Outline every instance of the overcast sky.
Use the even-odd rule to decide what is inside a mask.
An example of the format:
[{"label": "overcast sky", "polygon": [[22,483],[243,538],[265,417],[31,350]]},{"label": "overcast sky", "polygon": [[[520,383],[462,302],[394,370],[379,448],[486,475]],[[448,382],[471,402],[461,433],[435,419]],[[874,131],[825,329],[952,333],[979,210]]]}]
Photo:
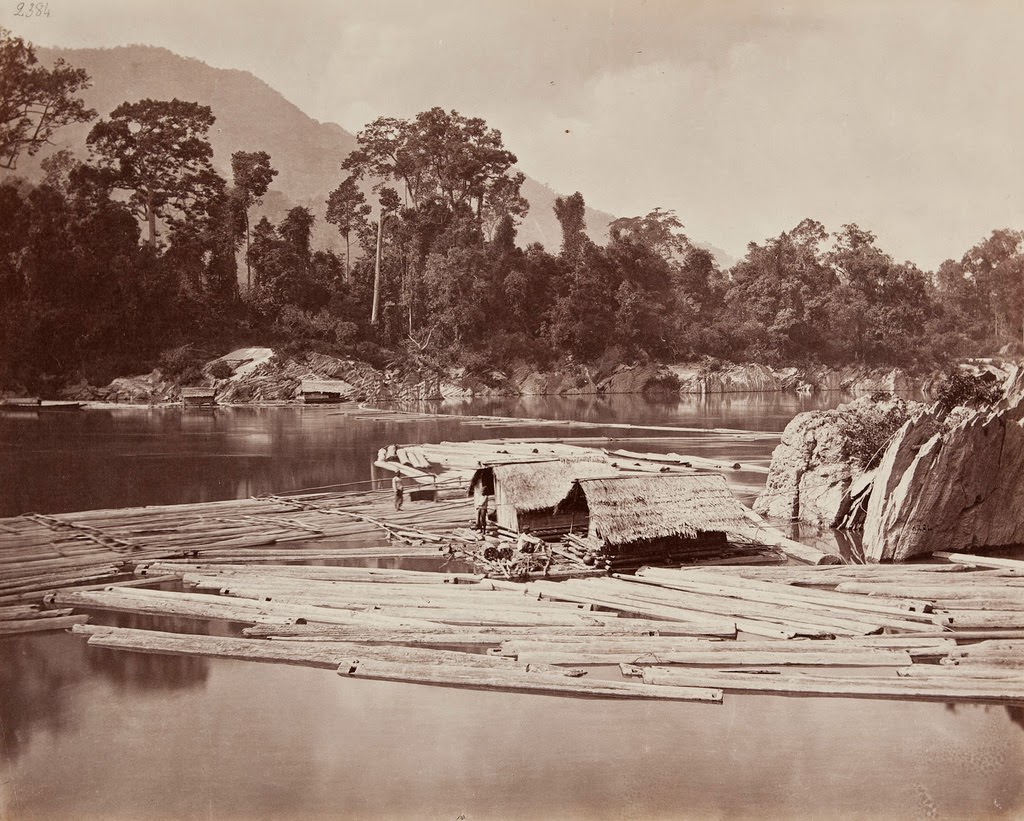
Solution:
[{"label": "overcast sky", "polygon": [[996,227],[1024,228],[1024,4],[1016,0],[797,0],[788,3],[717,0],[288,0],[49,0],[49,18],[15,18],[17,3],[4,0],[0,22],[37,44],[72,47],[156,44],[218,67],[248,69],[314,117],[355,131],[378,115],[408,116],[435,105],[482,117],[501,132],[525,172],[564,193],[580,190],[589,204],[618,215],[637,215],[658,207],[676,210],[691,236],[742,257],[747,243],[775,236],[809,215],[833,230],[850,221],[875,231],[884,250],[929,268],[962,253]]}]

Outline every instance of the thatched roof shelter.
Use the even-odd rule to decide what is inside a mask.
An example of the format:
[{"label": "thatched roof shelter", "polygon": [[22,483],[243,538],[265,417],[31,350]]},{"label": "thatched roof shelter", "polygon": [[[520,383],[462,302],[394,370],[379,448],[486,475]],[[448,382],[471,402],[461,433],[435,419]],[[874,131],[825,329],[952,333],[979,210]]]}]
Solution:
[{"label": "thatched roof shelter", "polygon": [[612,546],[676,537],[693,538],[702,533],[741,530],[749,525],[744,506],[732,495],[724,478],[718,475],[653,474],[578,479],[562,502],[557,505],[558,512],[587,512],[589,516],[589,536]]},{"label": "thatched roof shelter", "polygon": [[[565,498],[575,479],[603,476],[608,477],[618,475],[619,471],[601,459],[589,460],[560,459],[505,463],[483,466],[475,471],[469,486],[469,495],[480,493],[493,494],[498,524],[517,531],[531,514],[542,514],[550,519],[556,505]],[[546,520],[538,522],[535,517],[530,526],[555,526],[555,522]]]},{"label": "thatched roof shelter", "polygon": [[491,479],[496,487],[499,483],[519,510],[532,511],[553,507],[564,498],[576,479],[618,475],[619,471],[602,460],[552,460],[548,459],[505,463],[484,466],[475,471],[470,483],[469,495],[473,495],[477,486],[482,483],[489,487]]}]

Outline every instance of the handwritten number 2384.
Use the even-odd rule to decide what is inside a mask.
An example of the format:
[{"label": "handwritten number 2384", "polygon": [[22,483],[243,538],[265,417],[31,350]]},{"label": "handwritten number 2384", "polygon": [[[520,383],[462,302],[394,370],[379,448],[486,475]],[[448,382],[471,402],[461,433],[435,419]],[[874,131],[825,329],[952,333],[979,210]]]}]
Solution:
[{"label": "handwritten number 2384", "polygon": [[16,7],[15,17],[50,17],[50,12],[48,3],[18,3]]}]

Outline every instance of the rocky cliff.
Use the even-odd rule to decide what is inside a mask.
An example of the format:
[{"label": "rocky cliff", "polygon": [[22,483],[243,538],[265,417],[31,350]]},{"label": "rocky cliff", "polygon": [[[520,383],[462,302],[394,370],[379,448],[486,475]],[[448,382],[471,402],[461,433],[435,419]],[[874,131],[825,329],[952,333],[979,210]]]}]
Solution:
[{"label": "rocky cliff", "polygon": [[863,539],[866,558],[872,561],[898,561],[939,550],[962,550],[1024,543],[1024,371],[1016,371],[1008,384],[1007,397],[992,410],[945,418],[936,409],[917,415],[905,423],[888,449],[878,469],[868,506]]},{"label": "rocky cliff", "polygon": [[781,441],[773,453],[765,488],[754,503],[755,511],[769,518],[808,522],[827,527],[837,527],[843,523],[857,494],[869,478],[873,465],[888,439],[910,415],[923,406],[895,398],[880,403],[864,397],[833,410],[804,412],[796,416],[784,430]]},{"label": "rocky cliff", "polygon": [[838,369],[823,367],[802,370],[794,367],[776,368],[756,364],[723,365],[710,368],[706,365],[678,365],[670,366],[679,379],[681,393],[706,394],[741,392],[798,391],[807,392],[842,391],[853,393],[870,393],[874,392],[907,393],[920,387],[919,381],[913,379],[900,369],[871,369],[860,367],[850,367]]}]

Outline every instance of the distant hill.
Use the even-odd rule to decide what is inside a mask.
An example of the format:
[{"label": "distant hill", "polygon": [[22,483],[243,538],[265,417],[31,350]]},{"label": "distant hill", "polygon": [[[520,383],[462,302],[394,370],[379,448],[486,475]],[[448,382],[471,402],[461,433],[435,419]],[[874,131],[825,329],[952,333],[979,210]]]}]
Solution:
[{"label": "distant hill", "polygon": [[[217,120],[210,134],[216,168],[230,180],[230,155],[237,150],[269,152],[273,165],[279,172],[261,210],[274,222],[295,205],[307,206],[317,217],[313,242],[318,246],[340,250],[342,244],[337,232],[323,221],[327,194],[342,180],[341,163],[357,143],[354,135],[335,123],[322,123],[310,117],[260,79],[245,71],[214,68],[199,60],[183,57],[161,47],[135,45],[106,49],[37,49],[41,62],[48,65],[59,56],[75,67],[85,68],[94,85],[83,94],[86,103],[104,117],[123,102],[146,98],[165,99],[176,97],[210,106]],[[522,190],[531,207],[519,230],[519,243],[541,242],[549,251],[557,252],[562,234],[553,210],[557,192],[528,176]],[[85,158],[85,139],[92,124],[79,124],[57,131],[55,149],[66,148]],[[604,244],[613,215],[587,208],[587,230],[593,241]],[[22,158],[16,173],[31,179],[40,177],[38,162],[50,152],[44,151],[35,158]],[[728,254],[707,246],[724,265]]]}]

